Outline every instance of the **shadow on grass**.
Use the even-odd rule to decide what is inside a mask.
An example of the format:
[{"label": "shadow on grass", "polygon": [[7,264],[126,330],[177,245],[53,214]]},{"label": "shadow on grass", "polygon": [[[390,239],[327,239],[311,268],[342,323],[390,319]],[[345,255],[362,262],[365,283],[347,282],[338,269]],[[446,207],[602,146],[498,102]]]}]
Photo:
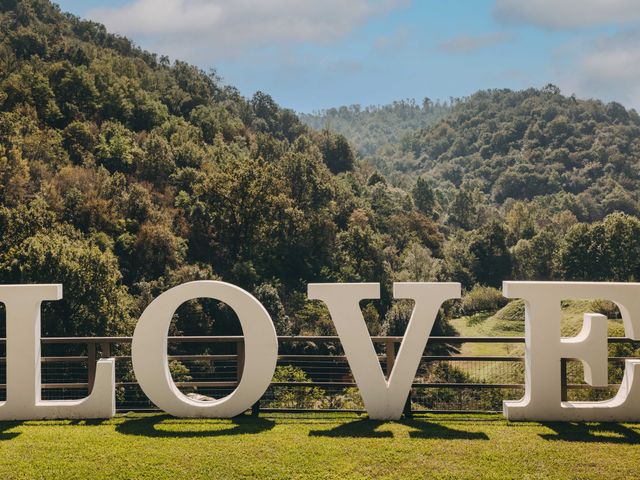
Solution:
[{"label": "shadow on grass", "polygon": [[616,423],[544,423],[542,424],[555,432],[551,434],[540,434],[540,437],[546,440],[557,441],[580,442],[614,443],[621,444],[640,444],[640,433],[626,426]]},{"label": "shadow on grass", "polygon": [[0,441],[9,440],[14,439],[21,434],[18,432],[8,432],[6,431],[19,426],[24,422],[18,421],[6,421],[4,422],[0,422]]},{"label": "shadow on grass", "polygon": [[472,432],[450,428],[438,423],[434,423],[426,421],[413,419],[415,420],[406,420],[401,423],[415,429],[408,434],[412,438],[423,438],[421,439],[433,438],[455,440],[487,440],[490,438],[483,432]]},{"label": "shadow on grass", "polygon": [[376,431],[377,428],[387,423],[388,422],[365,419],[357,420],[343,423],[333,429],[327,430],[311,430],[308,436],[329,437],[364,438],[389,438],[393,436],[393,433],[389,431]]},{"label": "shadow on grass", "polygon": [[[203,430],[168,430],[157,428],[163,421],[170,419],[175,420],[175,418],[168,415],[155,415],[147,417],[128,419],[115,427],[116,431],[123,434],[140,436],[166,438],[183,438],[212,437],[247,434],[257,434],[272,429],[275,425],[274,421],[262,418],[248,417],[237,417],[231,420],[231,423],[228,428],[219,428]],[[191,422],[180,423],[183,428],[189,426]],[[204,424],[213,427],[219,427],[221,424]],[[194,426],[202,426],[202,423],[193,423]]]},{"label": "shadow on grass", "polygon": [[[437,423],[433,423],[419,420],[403,420],[395,422],[407,426],[413,429],[408,435],[412,438],[416,438],[427,439],[431,438],[457,440],[488,440],[488,436],[482,432],[471,432],[460,430],[452,429]],[[359,438],[388,438],[393,436],[393,433],[389,431],[377,431],[377,428],[388,423],[384,421],[378,421],[366,419],[362,419],[342,424],[330,430],[311,430],[309,436],[330,437]]]}]

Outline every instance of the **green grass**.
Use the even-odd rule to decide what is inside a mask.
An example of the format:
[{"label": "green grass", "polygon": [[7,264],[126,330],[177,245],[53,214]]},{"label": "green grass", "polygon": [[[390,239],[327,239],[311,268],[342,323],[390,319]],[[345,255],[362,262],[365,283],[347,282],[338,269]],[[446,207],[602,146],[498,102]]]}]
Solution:
[{"label": "green grass", "polygon": [[0,422],[0,478],[120,479],[143,478],[154,479],[275,478],[481,478],[628,479],[636,475],[640,466],[640,425],[507,423],[501,416],[475,415],[428,416],[399,422],[375,422],[353,415],[277,415],[235,420],[180,420],[161,415],[129,415],[102,422],[80,421]]},{"label": "green grass", "polygon": [[[450,322],[459,336],[505,336],[524,336],[524,303],[520,301],[513,301],[496,312],[483,312],[451,320]],[[582,328],[584,314],[592,311],[592,301],[586,300],[564,301],[562,306],[561,329],[562,335],[569,337],[577,335]],[[513,371],[513,378],[506,375],[503,363],[486,364],[479,373],[476,364],[459,363],[456,367],[470,375],[474,381],[479,381],[500,383],[509,382],[523,382],[521,372]],[[524,356],[524,344],[467,343],[462,345],[460,353],[464,355],[473,356],[493,355],[502,356]],[[621,319],[609,319],[608,336],[624,336],[624,330]],[[582,367],[577,364],[573,368],[579,367],[580,371]]]},{"label": "green grass", "polygon": [[[495,313],[480,313],[451,320],[450,322],[460,336],[524,336],[524,309],[521,301],[514,301]],[[591,306],[592,302],[587,300],[579,300],[563,302],[561,325],[562,336],[576,336],[582,328],[584,314],[592,311]],[[521,355],[523,350],[522,345],[512,344],[469,344],[463,345],[461,353],[468,355]],[[621,320],[615,320],[609,319],[609,336],[624,336],[624,330]]]}]

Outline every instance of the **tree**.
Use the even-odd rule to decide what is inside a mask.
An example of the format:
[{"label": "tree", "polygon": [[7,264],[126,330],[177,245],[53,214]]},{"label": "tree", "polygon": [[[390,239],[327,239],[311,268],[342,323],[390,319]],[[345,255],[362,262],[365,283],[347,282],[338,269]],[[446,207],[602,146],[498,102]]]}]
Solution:
[{"label": "tree", "polygon": [[475,257],[474,268],[475,277],[480,284],[497,287],[500,286],[503,280],[509,278],[511,271],[511,257],[506,244],[506,230],[498,222],[493,222],[478,230],[474,231],[470,239],[469,250]]},{"label": "tree", "polygon": [[472,192],[464,187],[456,191],[453,201],[449,207],[450,223],[466,230],[471,229],[474,225],[477,214],[477,204],[474,200],[474,196]]},{"label": "tree", "polygon": [[338,258],[338,264],[340,268],[340,280],[347,282],[374,281],[383,282],[388,276],[387,265],[384,258],[382,240],[368,225],[363,228],[356,226],[351,226],[345,231],[338,234],[338,243],[339,247]]},{"label": "tree", "polygon": [[412,190],[412,194],[415,205],[418,210],[429,217],[433,217],[436,204],[435,194],[432,188],[429,184],[427,180],[420,176]]},{"label": "tree", "polygon": [[623,281],[634,281],[640,278],[640,220],[633,216],[617,212],[609,215],[602,221],[605,232],[604,247],[608,273],[608,277],[612,280]]},{"label": "tree", "polygon": [[475,272],[475,267],[476,257],[470,252],[469,245],[469,235],[463,232],[459,232],[447,241],[444,246],[444,261],[445,277],[447,280],[459,282],[466,288],[471,288],[476,281]]},{"label": "tree", "polygon": [[125,287],[121,283],[121,278],[116,257],[109,251],[102,251],[95,245],[80,237],[72,238],[56,232],[38,233],[28,238],[16,249],[4,253],[0,260],[0,273],[3,283],[60,283],[64,285],[64,298],[60,301],[44,303],[43,310],[42,336],[102,336],[131,334],[133,325],[131,314],[133,302]]},{"label": "tree", "polygon": [[565,236],[559,252],[559,266],[564,278],[574,280],[584,280],[589,279],[596,280],[602,280],[600,271],[600,266],[596,264],[597,257],[592,255],[592,247],[591,228],[586,224],[582,223],[572,226]]},{"label": "tree", "polygon": [[511,252],[513,260],[513,275],[516,280],[551,280],[555,275],[554,261],[558,246],[558,241],[556,235],[552,232],[548,230],[544,230],[535,235],[531,240],[522,239],[512,248]]},{"label": "tree", "polygon": [[139,156],[136,167],[137,173],[141,179],[148,181],[156,185],[159,189],[163,189],[166,185],[169,178],[176,170],[176,166],[172,148],[168,141],[160,134],[153,132],[147,139],[144,146],[144,153]]},{"label": "tree", "polygon": [[328,130],[324,130],[320,135],[320,147],[323,157],[325,163],[334,174],[352,170],[355,160],[353,152],[347,140],[344,136],[333,133]]},{"label": "tree", "polygon": [[63,146],[68,152],[73,163],[80,165],[86,161],[90,161],[93,157],[93,153],[98,141],[95,129],[91,125],[84,122],[74,121],[69,124],[63,131]]},{"label": "tree", "polygon": [[437,281],[441,275],[442,267],[442,260],[433,258],[429,249],[424,247],[417,243],[413,243],[408,246],[403,255],[402,266],[402,270],[396,275],[397,281],[414,282],[430,282]]},{"label": "tree", "polygon": [[139,158],[144,153],[137,143],[133,133],[121,124],[117,122],[105,122],[102,126],[98,144],[96,148],[96,161],[112,172],[118,171],[123,172],[128,172],[132,171]]},{"label": "tree", "polygon": [[258,301],[262,304],[269,313],[274,323],[275,328],[278,335],[292,335],[292,326],[290,318],[286,313],[277,289],[272,284],[265,283],[255,288],[254,295]]},{"label": "tree", "polygon": [[167,226],[153,223],[144,223],[140,229],[132,246],[131,256],[128,263],[137,280],[143,279],[148,280],[154,279],[164,274],[167,270],[176,268],[183,263],[186,252],[186,243],[183,239],[176,236]]},{"label": "tree", "polygon": [[506,216],[506,225],[512,239],[511,245],[522,239],[530,239],[536,234],[536,227],[534,219],[531,213],[532,207],[524,202],[520,201],[517,201],[513,203]]},{"label": "tree", "polygon": [[25,199],[30,179],[30,172],[27,163],[23,157],[21,151],[15,147],[7,148],[0,144],[0,202],[5,205],[12,206],[16,206]]},{"label": "tree", "polygon": [[559,252],[559,264],[565,278],[578,280],[629,281],[640,277],[640,219],[621,213],[615,213],[608,216],[601,222],[597,222],[592,225],[578,224],[572,227],[566,235]]}]

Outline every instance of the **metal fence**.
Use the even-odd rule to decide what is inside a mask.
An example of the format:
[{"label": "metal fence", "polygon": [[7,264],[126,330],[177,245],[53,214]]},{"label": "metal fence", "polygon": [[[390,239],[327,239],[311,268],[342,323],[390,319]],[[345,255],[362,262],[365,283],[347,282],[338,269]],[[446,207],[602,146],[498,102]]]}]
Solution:
[{"label": "metal fence", "polygon": [[[524,387],[524,337],[430,337],[405,407],[405,415],[421,412],[489,412],[501,410],[503,400],[521,398]],[[364,407],[338,337],[332,336],[279,336],[280,352],[276,373],[268,390],[252,409],[253,413],[281,411],[290,412],[325,411],[364,412]],[[137,384],[132,370],[130,350],[132,337],[68,337],[70,338],[42,338],[42,399],[75,399],[85,397],[91,390],[95,379],[96,363],[99,358],[112,357],[116,359],[116,402],[118,411],[133,411],[156,410]],[[168,338],[170,369],[175,383],[182,392],[202,399],[223,397],[234,390],[241,378],[244,358],[244,342],[241,336],[190,337],[181,336]],[[609,387],[592,387],[582,382],[582,368],[579,361],[562,360],[562,399],[604,399],[613,396],[621,380],[625,359],[634,357],[609,356]],[[381,367],[388,377],[392,369],[402,337],[372,337]],[[490,344],[509,354],[503,355],[468,355],[463,352],[468,344]],[[6,397],[6,373],[5,340],[0,338],[0,401]],[[608,344],[638,344],[626,338],[611,337]],[[493,346],[480,350],[492,351]]]}]

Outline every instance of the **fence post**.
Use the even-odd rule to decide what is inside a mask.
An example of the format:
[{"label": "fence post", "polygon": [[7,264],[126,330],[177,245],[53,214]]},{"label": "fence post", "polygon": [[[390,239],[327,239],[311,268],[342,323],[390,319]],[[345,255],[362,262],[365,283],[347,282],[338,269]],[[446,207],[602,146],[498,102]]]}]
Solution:
[{"label": "fence post", "polygon": [[111,357],[111,346],[110,342],[106,341],[107,342],[101,342],[101,358],[106,358]]},{"label": "fence post", "polygon": [[244,366],[244,360],[245,354],[244,341],[239,341],[236,343],[237,347],[236,352],[237,358],[236,356],[237,370],[237,382],[241,382]]},{"label": "fence post", "polygon": [[561,358],[561,401],[565,403],[568,399],[567,375],[567,358]]},{"label": "fence post", "polygon": [[406,418],[410,419],[413,418],[413,414],[411,408],[412,392],[411,388],[408,393],[407,399],[403,410],[403,414]]},{"label": "fence post", "polygon": [[97,359],[96,350],[96,344],[93,342],[89,342],[87,345],[87,357],[88,379],[88,395],[92,392],[95,380]]}]

